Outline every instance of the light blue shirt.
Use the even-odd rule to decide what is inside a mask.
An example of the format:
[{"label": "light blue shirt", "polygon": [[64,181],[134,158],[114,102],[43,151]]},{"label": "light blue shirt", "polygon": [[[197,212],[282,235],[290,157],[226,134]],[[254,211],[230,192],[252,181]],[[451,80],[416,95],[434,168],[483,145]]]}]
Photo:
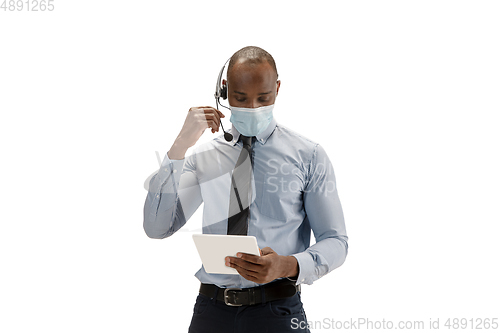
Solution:
[{"label": "light blue shirt", "polygon": [[[270,247],[280,255],[293,255],[297,260],[300,269],[296,284],[310,284],[343,264],[349,249],[342,207],[339,199],[333,167],[323,147],[280,124],[273,118],[269,126],[257,136],[253,146],[253,175],[252,179],[253,199],[250,205],[250,216],[247,234],[255,236],[260,248]],[[192,154],[181,160],[171,160],[166,153],[159,170],[149,181],[149,188],[144,208],[144,229],[148,237],[160,239],[171,236],[186,223],[204,201],[202,228],[204,234],[227,234],[227,224],[232,172],[242,148],[238,132],[233,125],[230,131],[234,139],[228,143],[222,135],[195,148]],[[248,288],[260,285],[239,275],[207,273],[202,266],[195,274],[200,282],[214,284],[220,287]],[[317,242],[310,247],[311,229]]]}]

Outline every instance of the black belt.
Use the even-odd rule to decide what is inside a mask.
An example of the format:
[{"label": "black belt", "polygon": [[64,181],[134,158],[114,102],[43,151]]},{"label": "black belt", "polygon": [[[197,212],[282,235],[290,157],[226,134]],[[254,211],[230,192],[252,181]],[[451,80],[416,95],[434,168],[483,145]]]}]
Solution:
[{"label": "black belt", "polygon": [[223,302],[227,305],[232,306],[253,305],[294,296],[298,292],[301,290],[300,285],[295,285],[295,282],[287,279],[283,279],[271,282],[260,286],[249,288],[221,288],[213,284],[207,284],[201,283],[199,292],[204,295],[213,298],[217,293],[217,300]]}]

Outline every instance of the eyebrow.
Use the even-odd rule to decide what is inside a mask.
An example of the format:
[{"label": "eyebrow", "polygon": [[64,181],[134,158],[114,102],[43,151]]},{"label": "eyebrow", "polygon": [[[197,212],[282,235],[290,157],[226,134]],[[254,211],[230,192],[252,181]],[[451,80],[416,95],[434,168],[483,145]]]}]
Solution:
[{"label": "eyebrow", "polygon": [[[246,95],[246,93],[241,92],[234,90],[234,94],[235,93],[243,95]],[[267,91],[269,92],[260,93],[257,95],[264,95],[272,93],[272,91]]]}]

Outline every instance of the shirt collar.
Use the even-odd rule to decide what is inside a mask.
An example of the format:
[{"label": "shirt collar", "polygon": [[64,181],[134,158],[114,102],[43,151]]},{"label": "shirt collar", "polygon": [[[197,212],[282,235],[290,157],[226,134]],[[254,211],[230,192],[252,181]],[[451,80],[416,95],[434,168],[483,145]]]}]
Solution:
[{"label": "shirt collar", "polygon": [[[266,129],[262,132],[256,136],[256,140],[260,142],[261,144],[265,144],[270,135],[272,134],[277,124],[276,119],[275,121],[274,115],[270,123]],[[239,139],[240,134],[234,126],[232,124],[231,133],[233,136],[233,140],[227,143],[233,146],[236,145]]]}]

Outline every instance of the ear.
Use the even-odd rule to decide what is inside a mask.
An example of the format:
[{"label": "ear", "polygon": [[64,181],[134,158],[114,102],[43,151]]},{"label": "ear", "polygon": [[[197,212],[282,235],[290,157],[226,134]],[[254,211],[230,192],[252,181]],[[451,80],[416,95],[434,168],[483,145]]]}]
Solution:
[{"label": "ear", "polygon": [[277,97],[279,90],[281,81],[280,83],[280,80],[278,80],[277,83],[277,88],[276,95]]}]

